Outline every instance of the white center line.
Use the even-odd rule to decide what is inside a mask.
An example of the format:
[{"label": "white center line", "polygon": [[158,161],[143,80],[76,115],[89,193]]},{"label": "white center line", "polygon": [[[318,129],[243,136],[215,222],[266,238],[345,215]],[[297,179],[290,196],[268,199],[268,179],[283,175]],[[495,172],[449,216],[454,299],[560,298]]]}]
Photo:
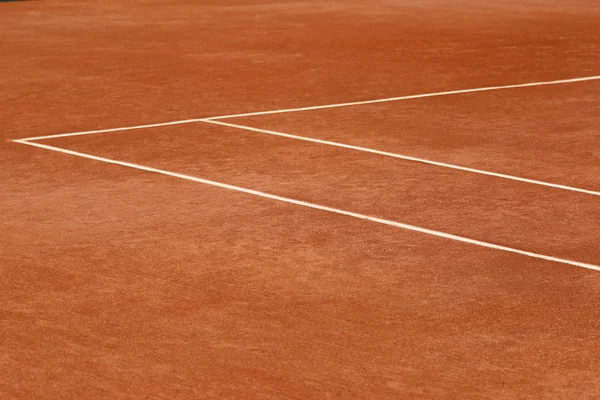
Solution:
[{"label": "white center line", "polygon": [[97,156],[20,139],[14,142],[62,153],[111,164],[159,174],[195,182],[277,201],[346,216],[416,232],[482,247],[526,256],[532,258],[570,265],[591,270],[600,271],[600,266],[582,262],[545,255],[478,240],[443,232],[371,216],[308,202],[280,196],[251,189],[205,179],[137,164]]},{"label": "white center line", "polygon": [[296,135],[275,131],[257,128],[238,124],[234,124],[212,119],[204,119],[202,122],[270,135],[320,144],[379,155],[446,168],[500,178],[564,190],[581,193],[589,195],[600,196],[600,191],[597,191],[559,184],[552,183],[538,180],[484,170],[472,168],[446,163],[410,156],[358,146],[331,141]]}]

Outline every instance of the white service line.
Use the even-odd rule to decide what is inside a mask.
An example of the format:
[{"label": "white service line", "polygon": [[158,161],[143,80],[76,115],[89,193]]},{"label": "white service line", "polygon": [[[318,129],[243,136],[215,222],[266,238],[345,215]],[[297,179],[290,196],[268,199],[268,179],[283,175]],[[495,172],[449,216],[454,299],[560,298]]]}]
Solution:
[{"label": "white service line", "polygon": [[191,123],[197,122],[201,122],[203,119],[185,119],[187,120],[182,120],[159,123],[141,125],[95,130],[76,132],[58,134],[41,136],[24,138],[18,140],[25,141],[36,141],[50,139],[78,136],[123,131],[142,129],[175,125]]},{"label": "white service line", "polygon": [[471,93],[489,91],[508,89],[553,85],[589,81],[600,80],[600,75],[592,76],[559,80],[535,82],[528,83],[485,87],[470,89],[454,90],[396,97],[333,104],[285,109],[266,111],[253,112],[227,115],[204,118],[206,120],[218,120],[223,119],[254,116],[305,111],[335,108],[397,101],[404,100],[443,96]]},{"label": "white service line", "polygon": [[412,231],[487,248],[521,255],[537,259],[575,266],[600,272],[600,266],[536,253],[451,234],[389,220],[312,203],[271,194],[255,190],[200,178],[132,163],[110,159],[34,142],[21,139],[14,142],[62,153],[111,164],[117,165],[173,177],[256,196],[282,202],[333,213]]},{"label": "white service line", "polygon": [[496,90],[562,84],[589,81],[600,80],[600,75],[585,77],[548,81],[487,87],[439,92],[378,99],[325,105],[266,111],[244,113],[210,117],[206,118],[197,118],[142,125],[123,127],[66,133],[24,138],[19,140],[33,141],[94,134],[149,128],[198,122],[205,120],[217,120],[230,118],[254,116],[283,113],[314,110],[341,107],[379,103],[421,98],[452,95]]},{"label": "white service line", "polygon": [[202,122],[240,129],[255,132],[298,140],[347,149],[369,153],[410,161],[452,169],[505,179],[570,191],[591,195],[600,196],[600,192],[592,190],[585,189],[559,184],[551,183],[533,179],[526,178],[467,167],[435,161],[383,151],[331,141],[318,139],[269,130],[251,127],[243,125],[229,123],[211,119],[204,119]]}]

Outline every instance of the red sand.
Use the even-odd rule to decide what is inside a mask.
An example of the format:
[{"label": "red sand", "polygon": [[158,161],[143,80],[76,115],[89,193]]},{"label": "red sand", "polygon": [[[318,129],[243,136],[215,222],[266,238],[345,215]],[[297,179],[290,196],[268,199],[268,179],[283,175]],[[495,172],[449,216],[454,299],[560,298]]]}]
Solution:
[{"label": "red sand", "polygon": [[[600,275],[596,272],[477,247],[206,186],[3,141],[0,145],[0,398],[298,398],[474,398],[600,398],[599,362]],[[67,1],[17,2],[0,4],[0,41],[1,137],[5,139],[217,115],[599,74],[600,8],[587,1],[498,1],[491,5],[472,0],[375,2],[216,1],[110,2]],[[600,202],[594,197],[204,124],[171,127],[52,140],[48,144],[176,171],[552,255],[599,264]],[[597,140],[599,84],[591,82],[313,112],[238,119],[231,121],[599,190]]]}]

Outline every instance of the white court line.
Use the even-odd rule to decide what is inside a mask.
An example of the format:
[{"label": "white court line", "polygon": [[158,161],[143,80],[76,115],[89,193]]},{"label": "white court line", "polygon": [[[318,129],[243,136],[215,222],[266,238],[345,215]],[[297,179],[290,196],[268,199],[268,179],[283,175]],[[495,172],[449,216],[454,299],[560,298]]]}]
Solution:
[{"label": "white court line", "polygon": [[488,91],[507,89],[552,85],[589,81],[600,80],[600,75],[550,81],[544,81],[528,83],[486,87],[421,94],[396,97],[352,102],[296,108],[235,114],[204,118],[200,118],[181,120],[143,125],[95,130],[41,136],[24,138],[19,140],[33,141],[94,134],[140,129],[190,123],[199,122],[206,120],[214,120],[230,118],[253,116],[304,111],[360,105],[422,98]]},{"label": "white court line", "polygon": [[328,212],[373,222],[407,230],[487,248],[521,255],[537,259],[575,266],[600,272],[600,266],[536,253],[464,237],[429,229],[385,219],[339,209],[308,202],[275,195],[255,190],[200,178],[141,165],[97,156],[24,140],[14,140],[14,142],[84,158],[102,162],[131,168],[191,181],[273,200]]},{"label": "white court line", "polygon": [[483,170],[466,167],[440,162],[409,156],[357,146],[331,141],[318,139],[279,132],[230,123],[209,119],[205,119],[201,121],[204,122],[234,128],[255,132],[309,142],[331,146],[374,154],[441,167],[468,172],[532,184],[559,189],[591,195],[600,196],[600,192],[591,190],[564,185],[551,183],[533,179],[526,178]]},{"label": "white court line", "polygon": [[331,104],[305,107],[266,111],[253,112],[227,115],[205,118],[209,120],[216,120],[232,118],[276,114],[325,109],[353,106],[413,99],[453,95],[489,91],[529,87],[553,85],[589,81],[600,80],[600,75],[550,81],[533,82],[529,83],[495,86],[438,92],[387,98],[369,100],[352,102]]},{"label": "white court line", "polygon": [[13,141],[36,141],[50,139],[96,134],[142,129],[167,126],[174,125],[192,123],[197,122],[201,122],[203,119],[185,119],[187,120],[182,120],[159,123],[150,124],[106,129],[85,131],[59,134],[42,136],[32,137],[15,140]]}]

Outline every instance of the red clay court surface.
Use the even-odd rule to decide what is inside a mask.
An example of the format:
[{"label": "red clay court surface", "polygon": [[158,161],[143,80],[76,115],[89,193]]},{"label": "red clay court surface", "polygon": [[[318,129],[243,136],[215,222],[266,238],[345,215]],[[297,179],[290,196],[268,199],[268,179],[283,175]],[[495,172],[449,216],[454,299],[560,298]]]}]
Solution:
[{"label": "red clay court surface", "polygon": [[0,190],[0,399],[199,399],[598,399],[600,388],[600,4],[585,0],[503,0],[249,1],[68,1],[3,2],[0,6]]}]

